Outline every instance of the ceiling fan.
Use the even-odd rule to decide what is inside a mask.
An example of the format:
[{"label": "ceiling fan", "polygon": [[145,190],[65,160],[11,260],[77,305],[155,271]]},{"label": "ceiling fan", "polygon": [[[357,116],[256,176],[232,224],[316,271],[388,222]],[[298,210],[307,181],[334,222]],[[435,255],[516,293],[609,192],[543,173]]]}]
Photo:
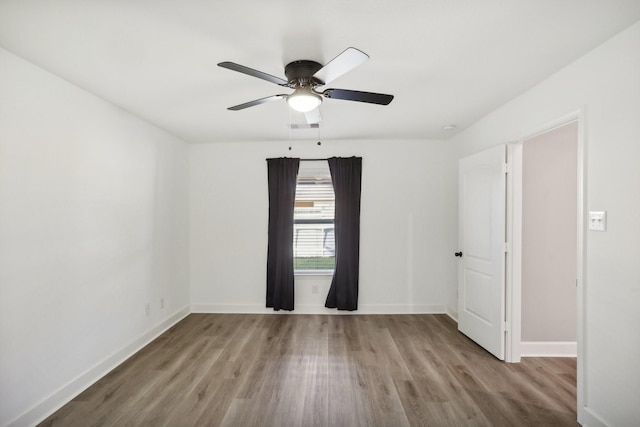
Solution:
[{"label": "ceiling fan", "polygon": [[259,78],[294,90],[292,94],[279,94],[251,101],[227,108],[234,111],[281,99],[285,99],[289,106],[295,110],[305,114],[310,125],[319,121],[319,113],[312,113],[322,102],[324,98],[355,101],[383,105],[387,105],[394,99],[393,95],[342,89],[329,88],[322,91],[317,90],[319,86],[324,86],[368,60],[369,56],[356,48],[350,47],[325,65],[311,60],[296,60],[286,65],[284,72],[287,80],[248,67],[231,62],[220,62],[218,66]]}]

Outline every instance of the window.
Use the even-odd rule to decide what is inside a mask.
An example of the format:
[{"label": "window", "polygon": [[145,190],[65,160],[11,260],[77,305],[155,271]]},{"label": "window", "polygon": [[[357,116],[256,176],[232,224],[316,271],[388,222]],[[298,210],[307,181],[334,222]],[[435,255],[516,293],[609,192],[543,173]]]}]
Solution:
[{"label": "window", "polygon": [[328,163],[325,161],[301,162],[297,181],[294,214],[294,269],[296,273],[332,273],[335,265],[334,215],[335,207],[335,198]]}]

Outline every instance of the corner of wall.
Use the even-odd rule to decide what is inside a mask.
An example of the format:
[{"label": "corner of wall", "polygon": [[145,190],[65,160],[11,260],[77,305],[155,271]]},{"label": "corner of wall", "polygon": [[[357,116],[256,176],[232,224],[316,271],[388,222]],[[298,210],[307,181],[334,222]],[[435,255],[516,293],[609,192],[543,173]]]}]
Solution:
[{"label": "corner of wall", "polygon": [[190,306],[185,306],[142,335],[74,379],[18,417],[8,423],[8,427],[28,426],[37,424],[69,402],[73,398],[85,390],[147,345],[190,314]]}]

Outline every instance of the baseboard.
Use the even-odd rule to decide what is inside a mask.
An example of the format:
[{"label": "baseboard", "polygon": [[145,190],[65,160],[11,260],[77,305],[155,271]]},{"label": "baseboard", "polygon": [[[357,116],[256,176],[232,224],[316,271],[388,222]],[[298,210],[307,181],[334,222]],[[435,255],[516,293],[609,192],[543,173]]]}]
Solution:
[{"label": "baseboard", "polygon": [[458,323],[458,311],[450,307],[446,307],[446,314],[457,323]]},{"label": "baseboard", "polygon": [[276,313],[281,314],[325,314],[329,315],[334,314],[351,314],[355,315],[362,314],[447,314],[446,306],[433,305],[362,305],[355,311],[340,311],[316,305],[297,305],[294,311],[282,311],[275,312],[273,309],[264,307],[264,305],[235,305],[195,304],[191,306],[191,313],[224,313],[247,314],[272,314]]},{"label": "baseboard", "polygon": [[588,407],[584,407],[582,413],[583,417],[580,421],[583,427],[607,427],[611,424],[605,422],[597,415],[592,412]]},{"label": "baseboard", "polygon": [[522,341],[520,347],[521,357],[577,357],[577,342],[526,342]]},{"label": "baseboard", "polygon": [[[446,307],[442,305],[363,305],[358,310],[359,314],[446,314]],[[335,310],[331,311],[335,313]]]},{"label": "baseboard", "polygon": [[123,348],[85,372],[61,388],[26,412],[9,423],[8,427],[32,426],[38,424],[108,373],[178,322],[190,314],[189,307],[185,306],[167,319]]}]

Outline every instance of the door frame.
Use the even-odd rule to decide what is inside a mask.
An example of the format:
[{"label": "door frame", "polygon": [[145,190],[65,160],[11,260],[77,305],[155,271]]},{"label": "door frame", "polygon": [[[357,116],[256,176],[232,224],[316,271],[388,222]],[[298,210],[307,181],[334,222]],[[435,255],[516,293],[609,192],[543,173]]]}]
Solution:
[{"label": "door frame", "polygon": [[509,142],[507,152],[508,171],[507,178],[507,206],[506,219],[508,250],[506,262],[506,291],[505,319],[507,326],[505,357],[505,362],[521,362],[521,344],[522,240],[522,158],[524,141],[570,123],[576,121],[578,126],[577,145],[577,266],[576,276],[577,296],[577,408],[578,422],[583,418],[583,408],[586,400],[584,382],[587,359],[584,351],[585,335],[585,311],[586,307],[585,294],[585,233],[584,220],[586,209],[586,163],[585,116],[584,108],[575,111],[544,124]]}]

